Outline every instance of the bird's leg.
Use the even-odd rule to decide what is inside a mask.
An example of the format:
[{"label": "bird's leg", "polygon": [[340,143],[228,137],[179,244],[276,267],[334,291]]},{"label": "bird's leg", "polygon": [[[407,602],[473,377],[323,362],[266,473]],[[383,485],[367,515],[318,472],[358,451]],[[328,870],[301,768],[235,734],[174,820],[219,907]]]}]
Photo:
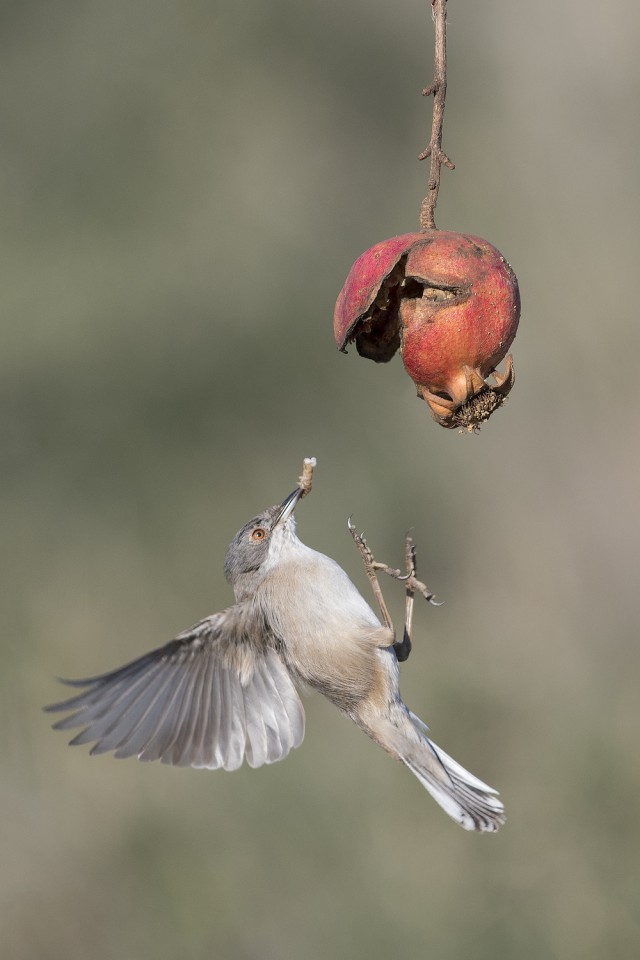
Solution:
[{"label": "bird's leg", "polygon": [[396,644],[396,654],[400,663],[407,660],[412,648],[411,632],[414,602],[416,563],[416,552],[414,543],[408,532],[405,539],[405,563],[407,572],[406,583],[406,594],[405,621],[402,644]]},{"label": "bird's leg", "polygon": [[365,567],[365,571],[369,579],[380,610],[381,616],[384,624],[395,636],[395,632],[391,618],[387,608],[377,576],[376,570],[383,567],[376,562],[363,534],[358,534],[349,517],[348,522],[348,528],[361,555]]},{"label": "bird's leg", "polygon": [[356,529],[349,518],[348,526],[355,543],[361,554],[367,575],[371,583],[385,625],[393,630],[391,619],[387,609],[377,577],[377,571],[380,570],[393,578],[405,583],[406,593],[405,622],[402,641],[394,643],[394,649],[400,662],[406,661],[412,648],[411,632],[415,591],[419,592],[431,605],[440,606],[434,595],[423,582],[417,579],[416,549],[411,536],[407,534],[405,540],[405,561],[406,573],[375,560],[363,534],[357,534]]}]

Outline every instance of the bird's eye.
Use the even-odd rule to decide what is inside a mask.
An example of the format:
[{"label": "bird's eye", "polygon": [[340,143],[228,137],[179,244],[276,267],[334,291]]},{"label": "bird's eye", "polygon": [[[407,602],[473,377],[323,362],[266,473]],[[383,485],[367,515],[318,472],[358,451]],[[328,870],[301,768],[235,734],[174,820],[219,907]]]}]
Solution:
[{"label": "bird's eye", "polygon": [[252,531],[251,536],[252,541],[261,541],[266,537],[267,533],[264,528],[257,528]]}]

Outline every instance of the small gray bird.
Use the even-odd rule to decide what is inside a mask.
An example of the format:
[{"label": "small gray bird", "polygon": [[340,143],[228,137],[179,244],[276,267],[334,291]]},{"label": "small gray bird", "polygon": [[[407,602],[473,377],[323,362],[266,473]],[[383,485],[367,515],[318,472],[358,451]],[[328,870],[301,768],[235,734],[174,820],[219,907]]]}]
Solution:
[{"label": "small gray bird", "polygon": [[[294,682],[307,685],[323,694],[387,752],[404,763],[451,817],[468,830],[495,831],[504,823],[504,808],[493,789],[469,773],[428,738],[426,725],[406,707],[400,696],[398,659],[407,655],[408,630],[402,644],[396,644],[391,622],[383,608],[383,625],[337,562],[305,546],[296,535],[294,509],[306,490],[301,485],[280,504],[271,507],[244,525],[229,546],[224,563],[225,577],[234,589],[236,604],[197,623],[165,645],[114,671],[93,678],[63,682],[86,689],[77,696],[44,709],[73,713],[55,724],[55,729],[85,728],[70,744],[94,743],[91,754],[113,751],[118,758],[135,756],[144,761],[159,760],[168,764],[234,770],[246,759],[251,768],[280,760],[303,741],[305,716]],[[353,534],[368,565],[371,582],[374,563],[363,538]]]}]

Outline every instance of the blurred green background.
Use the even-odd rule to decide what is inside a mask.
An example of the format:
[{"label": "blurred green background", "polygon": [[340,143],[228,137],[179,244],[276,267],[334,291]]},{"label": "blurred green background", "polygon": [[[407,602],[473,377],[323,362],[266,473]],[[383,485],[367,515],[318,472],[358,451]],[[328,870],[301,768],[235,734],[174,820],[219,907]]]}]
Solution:
[{"label": "blurred green background", "polygon": [[[444,172],[437,225],[484,235],[503,251],[519,275],[524,313],[514,351],[518,382],[510,400],[478,436],[461,436],[435,426],[397,359],[385,367],[334,350],[332,306],[353,259],[377,240],[415,228],[428,170],[415,160],[429,137],[431,106],[419,93],[431,79],[433,34],[428,2],[166,0],[8,0],[0,5],[2,348],[0,352],[3,583],[0,864],[2,954],[12,960],[223,958],[230,960],[476,958],[635,958],[640,940],[638,610],[638,274],[640,10],[631,0],[605,4],[450,0],[449,79],[444,145],[458,169]],[[435,741],[502,792],[510,821],[498,836],[469,836],[445,816],[415,781],[318,696],[307,696],[307,742],[281,765],[229,775],[94,758],[51,731],[40,706],[63,695],[53,677],[93,675],[139,655],[231,600],[221,569],[225,547],[242,522],[289,492],[305,455],[318,456],[315,492],[298,512],[301,538],[335,557],[366,592],[366,580],[344,522],[352,512],[380,559],[400,564],[404,531],[413,525],[422,575],[446,605],[417,610],[414,654],[401,673],[404,698],[431,726]],[[384,585],[397,621],[402,621],[403,590]]]}]

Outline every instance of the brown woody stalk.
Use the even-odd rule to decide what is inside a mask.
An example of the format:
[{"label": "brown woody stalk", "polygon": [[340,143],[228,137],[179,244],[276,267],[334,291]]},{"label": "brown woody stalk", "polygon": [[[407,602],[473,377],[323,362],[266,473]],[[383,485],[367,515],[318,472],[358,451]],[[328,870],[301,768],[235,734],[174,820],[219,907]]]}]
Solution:
[{"label": "brown woody stalk", "polygon": [[423,96],[434,96],[431,138],[427,147],[419,156],[419,161],[431,157],[428,192],[421,205],[420,218],[420,229],[424,231],[436,229],[434,215],[437,202],[440,183],[440,171],[443,164],[453,171],[455,165],[442,150],[442,136],[446,91],[446,0],[432,0],[432,15],[434,22],[435,34],[434,78],[431,85],[423,90]]}]

